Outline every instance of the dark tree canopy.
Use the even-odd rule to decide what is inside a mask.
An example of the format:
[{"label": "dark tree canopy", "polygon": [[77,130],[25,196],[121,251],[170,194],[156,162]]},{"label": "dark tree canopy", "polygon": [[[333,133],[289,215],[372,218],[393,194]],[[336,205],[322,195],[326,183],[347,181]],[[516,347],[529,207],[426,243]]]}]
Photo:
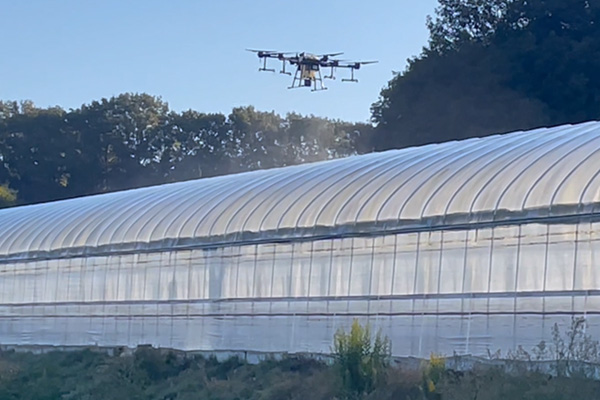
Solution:
[{"label": "dark tree canopy", "polygon": [[427,24],[430,34],[428,50],[438,52],[445,52],[457,49],[462,44],[470,42],[485,43],[495,32],[499,24],[505,21],[509,1],[505,0],[439,0],[439,5],[436,9],[436,18],[428,17]]},{"label": "dark tree canopy", "polygon": [[372,107],[372,114],[376,127],[373,138],[373,146],[378,149],[396,148],[565,123],[575,123],[600,117],[600,76],[597,72],[600,66],[600,2],[579,0],[441,0],[435,18],[429,18],[430,42],[420,56],[409,61],[409,67],[402,73],[396,75],[382,91],[380,98]]},{"label": "dark tree canopy", "polygon": [[86,104],[77,109],[67,111],[57,107],[44,109],[36,107],[32,102],[0,102],[0,207],[41,202],[150,185],[239,172],[262,168],[270,168],[345,156],[365,150],[372,127],[366,124],[354,124],[314,117],[291,114],[283,117],[271,112],[260,112],[251,107],[234,108],[230,115],[208,114],[190,110],[179,113],[172,111],[162,99],[145,94],[123,94],[118,96]]}]

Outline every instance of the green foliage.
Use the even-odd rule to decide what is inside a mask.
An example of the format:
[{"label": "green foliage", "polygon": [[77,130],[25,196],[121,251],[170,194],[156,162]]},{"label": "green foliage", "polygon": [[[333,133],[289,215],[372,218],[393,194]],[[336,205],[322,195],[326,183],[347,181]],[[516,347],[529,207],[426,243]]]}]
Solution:
[{"label": "green foliage", "polygon": [[411,60],[406,70],[394,76],[372,107],[373,121],[377,124],[373,137],[373,145],[378,149],[396,148],[567,123],[576,123],[600,118],[600,77],[596,72],[600,66],[600,3],[582,0],[565,1],[561,0],[534,1],[524,0],[440,0],[435,17],[429,19],[430,42],[421,55]]},{"label": "green foliage", "polygon": [[484,42],[494,34],[499,24],[504,22],[509,4],[512,0],[439,0],[439,5],[436,9],[436,18],[427,17],[427,26],[430,33],[429,49],[440,53],[456,49],[466,42]]},{"label": "green foliage", "polygon": [[444,378],[446,374],[445,358],[434,354],[431,354],[429,361],[425,367],[423,373],[423,389],[425,394],[428,399],[436,399],[440,397],[440,393],[438,388],[440,383]]},{"label": "green foliage", "polygon": [[587,323],[585,317],[573,317],[569,328],[562,334],[557,323],[555,323],[552,329],[552,334],[553,348],[550,350],[554,353],[556,360],[566,362],[568,368],[568,362],[575,361],[587,362],[596,364],[600,364],[600,345],[598,341],[593,339],[590,335],[585,333]]},{"label": "green foliage", "polygon": [[7,185],[9,184],[4,184],[0,185],[0,208],[10,206],[16,203],[17,199],[17,191],[12,189]]},{"label": "green foliage", "polygon": [[383,382],[385,378],[385,373],[389,365],[391,354],[391,345],[388,337],[383,337],[379,331],[373,339],[369,324],[363,326],[355,319],[348,334],[343,329],[339,329],[334,336],[334,344],[333,351],[335,358],[335,363],[341,378],[344,391],[348,395],[359,395],[373,391],[375,387]]},{"label": "green foliage", "polygon": [[[0,398],[4,400],[35,400],[39,399],[90,400],[112,399],[116,400],[159,399],[193,400],[202,399],[238,400],[329,400],[339,398],[336,377],[340,371],[337,364],[330,365],[311,359],[289,356],[280,360],[268,359],[256,365],[248,364],[237,358],[220,361],[213,357],[208,358],[147,347],[140,347],[132,354],[113,356],[89,350],[35,354],[9,352],[0,352]],[[494,368],[477,368],[464,372],[456,372],[444,368],[442,359],[432,357],[424,375],[418,371],[388,367],[383,371],[388,379],[376,381],[371,392],[355,396],[365,400],[430,400],[434,394],[446,400],[483,399],[489,400],[522,399],[565,400],[578,398],[595,399],[600,391],[600,381],[574,377],[555,377],[527,371],[515,376]],[[435,382],[435,393],[423,390],[423,375]]]},{"label": "green foliage", "polygon": [[260,112],[251,107],[235,107],[229,116],[218,114],[207,114],[191,110],[179,113],[170,110],[167,103],[160,98],[146,94],[126,94],[86,104],[77,109],[67,111],[57,107],[39,109],[31,102],[0,102],[0,182],[5,182],[19,193],[19,204],[27,204],[177,181],[241,172],[255,169],[278,167],[345,156],[368,150],[368,137],[372,129],[371,125],[350,123],[294,114],[283,117],[271,112]]},{"label": "green foliage", "polygon": [[[554,361],[554,373],[559,376],[580,377],[594,377],[596,369],[596,365],[600,365],[600,343],[586,333],[587,322],[584,317],[573,317],[568,328],[562,331],[556,322],[553,326],[551,332],[552,339],[549,343],[542,341],[529,351],[520,346],[516,350],[507,352],[507,359],[520,362],[543,361]],[[501,353],[498,350],[496,359]]]},{"label": "green foliage", "polygon": [[463,372],[448,371],[438,387],[442,399],[449,400],[481,399],[492,400],[516,399],[531,400],[560,400],[583,399],[597,399],[600,388],[600,382],[594,380],[562,377],[553,377],[546,374],[525,371],[519,374],[509,374],[500,369],[479,367],[475,369]]}]

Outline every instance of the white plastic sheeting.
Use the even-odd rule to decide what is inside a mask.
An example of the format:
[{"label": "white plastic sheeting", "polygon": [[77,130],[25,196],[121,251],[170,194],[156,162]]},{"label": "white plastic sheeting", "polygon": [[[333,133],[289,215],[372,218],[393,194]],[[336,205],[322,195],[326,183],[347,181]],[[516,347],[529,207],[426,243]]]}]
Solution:
[{"label": "white plastic sheeting", "polygon": [[335,329],[349,326],[354,317],[373,323],[392,339],[395,355],[428,356],[430,352],[484,354],[489,350],[530,347],[547,338],[555,321],[567,325],[573,315],[586,314],[592,333],[599,333],[600,293],[598,210],[600,159],[600,123],[591,123],[433,145],[286,168],[173,184],[0,211],[0,341],[5,344],[23,344],[133,346],[144,343],[184,349],[328,352]]}]

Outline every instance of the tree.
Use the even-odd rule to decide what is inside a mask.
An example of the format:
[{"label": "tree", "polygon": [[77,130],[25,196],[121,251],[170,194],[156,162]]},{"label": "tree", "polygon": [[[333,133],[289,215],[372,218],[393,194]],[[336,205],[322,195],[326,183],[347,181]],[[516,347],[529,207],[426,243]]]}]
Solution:
[{"label": "tree", "polygon": [[236,172],[280,166],[282,161],[282,144],[279,140],[283,126],[283,119],[273,112],[259,112],[251,106],[234,108],[228,118],[230,125],[226,144],[227,154],[231,162],[231,172]]},{"label": "tree", "polygon": [[168,105],[159,98],[145,94],[122,94],[116,97],[93,102],[73,112],[74,126],[79,135],[86,158],[96,163],[95,170],[97,174],[101,191],[109,191],[141,186],[151,183],[152,179],[141,173],[147,165],[160,160],[165,150],[164,128],[168,125]]},{"label": "tree", "polygon": [[0,155],[4,168],[0,170],[0,181],[7,182],[10,186],[18,191],[20,199],[25,202],[38,202],[70,197],[78,193],[71,184],[71,178],[77,169],[79,162],[79,156],[76,151],[69,151],[75,148],[75,138],[66,128],[65,111],[57,107],[42,109],[36,107],[30,102],[23,102],[18,106],[10,105],[10,112],[3,111],[0,129]]},{"label": "tree", "polygon": [[441,0],[434,19],[429,19],[430,43],[420,56],[411,60],[407,69],[394,77],[382,91],[380,98],[372,107],[372,116],[376,126],[372,144],[378,149],[395,148],[567,123],[574,123],[598,118],[600,113],[600,78],[595,72],[600,66],[600,28],[596,22],[600,17],[600,4],[581,0],[566,3],[559,0],[536,1],[516,0]]},{"label": "tree", "polygon": [[230,161],[227,157],[226,151],[229,125],[225,116],[221,114],[206,114],[191,110],[180,113],[169,113],[169,126],[164,128],[161,145],[164,150],[156,161],[148,166],[155,170],[156,181],[176,181],[227,174],[230,169]]},{"label": "tree", "polygon": [[484,42],[494,34],[498,26],[504,22],[511,0],[439,0],[440,5],[435,10],[436,15],[435,19],[429,16],[427,20],[427,27],[430,33],[429,45],[427,50],[441,53],[455,50],[465,43],[474,42]]},{"label": "tree", "polygon": [[29,101],[19,102],[0,102],[0,182],[5,182],[19,194],[18,204],[27,204],[190,179],[228,174],[256,169],[278,167],[351,155],[364,150],[372,126],[292,114],[282,117],[273,112],[256,111],[252,106],[235,108],[228,117],[222,114],[205,114],[191,109],[180,113],[169,110],[168,104],[158,97],[142,94],[125,93],[118,96],[85,104],[79,108],[66,111],[59,107],[39,108]]},{"label": "tree", "polygon": [[473,43],[462,47],[460,51],[441,54],[433,54],[413,61],[405,74],[396,76],[382,92],[380,100],[372,106],[373,118],[377,124],[373,138],[373,146],[380,150],[426,144],[505,132],[544,125],[550,122],[546,105],[538,99],[529,97],[510,87],[503,63],[499,60],[506,56],[500,52],[489,49],[484,51],[480,45]]},{"label": "tree", "polygon": [[228,119],[230,128],[227,140],[227,156],[232,162],[232,168],[230,172],[237,172],[262,168],[280,167],[284,166],[324,160],[357,154],[368,149],[368,137],[372,130],[371,126],[364,124],[352,124],[311,116],[304,116],[294,113],[290,113],[284,118],[272,112],[263,112],[257,111],[252,107],[234,108]]},{"label": "tree", "polygon": [[575,0],[567,2],[556,0],[533,1],[515,0],[508,9],[506,25],[495,35],[493,45],[508,55],[508,76],[511,87],[529,97],[534,98],[547,105],[551,124],[575,123],[598,118],[600,107],[600,78],[596,72],[600,66],[600,27],[597,22],[600,18],[600,3],[586,0]]},{"label": "tree", "polygon": [[302,116],[295,113],[291,113],[286,116],[285,128],[280,139],[284,153],[281,161],[283,165],[292,165],[343,157],[362,153],[370,150],[364,144],[363,137],[368,137],[372,129],[371,125],[348,123],[311,116]]}]

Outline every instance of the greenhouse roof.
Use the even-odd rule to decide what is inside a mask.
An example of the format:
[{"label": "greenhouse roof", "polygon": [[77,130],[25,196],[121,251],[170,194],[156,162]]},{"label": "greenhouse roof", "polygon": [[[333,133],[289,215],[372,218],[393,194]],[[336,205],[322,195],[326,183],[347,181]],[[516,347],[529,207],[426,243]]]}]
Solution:
[{"label": "greenhouse roof", "polygon": [[384,231],[423,230],[450,227],[458,228],[475,224],[513,223],[525,219],[568,218],[584,214],[595,215],[600,195],[600,121],[534,130],[369,154],[316,163],[209,178],[35,205],[0,210],[0,253],[4,259],[85,255],[115,251],[137,251],[192,246],[213,246],[222,244],[298,240],[336,235],[378,234]]}]

